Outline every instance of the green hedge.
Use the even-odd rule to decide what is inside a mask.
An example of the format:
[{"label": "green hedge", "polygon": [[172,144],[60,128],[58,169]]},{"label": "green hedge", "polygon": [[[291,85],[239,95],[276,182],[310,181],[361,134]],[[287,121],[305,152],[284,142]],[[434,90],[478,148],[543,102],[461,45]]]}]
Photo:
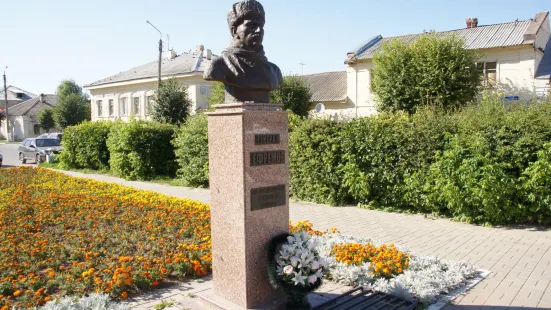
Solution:
[{"label": "green hedge", "polygon": [[59,157],[60,164],[67,169],[87,169],[100,170],[109,168],[109,151],[107,147],[106,142],[109,132],[113,124],[112,122],[85,122],[78,125],[64,128],[62,144],[64,148]]},{"label": "green hedge", "polygon": [[291,133],[289,146],[290,158],[290,188],[293,196],[298,199],[334,205],[346,203],[350,200],[348,195],[343,187],[342,157],[343,147],[340,134],[344,127],[344,124],[327,120],[306,120],[295,125]]},{"label": "green hedge", "polygon": [[332,204],[351,202],[374,207],[439,213],[470,222],[499,224],[504,223],[549,223],[551,219],[549,180],[549,155],[542,150],[545,144],[551,142],[551,102],[512,106],[507,109],[503,102],[496,97],[485,97],[480,104],[467,107],[452,113],[441,112],[437,109],[423,109],[413,116],[400,113],[385,113],[344,123],[332,121],[307,120],[296,126],[291,135],[291,192],[296,198]]},{"label": "green hedge", "polygon": [[175,161],[174,148],[171,143],[175,131],[175,127],[171,125],[148,121],[131,121],[127,123],[119,123],[113,126],[109,134],[107,141],[107,145],[110,152],[110,159],[109,161],[111,169],[115,174],[126,179],[150,179],[157,176],[174,176],[177,167]]},{"label": "green hedge", "polygon": [[175,149],[176,161],[178,165],[177,175],[183,182],[184,186],[199,187],[208,187],[209,181],[208,148],[208,127],[207,116],[203,114],[198,114],[193,116],[177,131],[176,136],[172,143]]}]

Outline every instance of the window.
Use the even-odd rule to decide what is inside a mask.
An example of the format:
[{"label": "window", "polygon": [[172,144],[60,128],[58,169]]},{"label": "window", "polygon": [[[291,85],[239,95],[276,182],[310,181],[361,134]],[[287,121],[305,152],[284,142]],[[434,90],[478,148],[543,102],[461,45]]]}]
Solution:
[{"label": "window", "polygon": [[477,68],[479,73],[480,81],[480,85],[486,88],[492,88],[496,86],[497,80],[497,63],[495,62],[485,62],[481,63],[477,63]]},{"label": "window", "polygon": [[23,145],[27,147],[30,146],[31,142],[31,140],[25,140],[23,143]]},{"label": "window", "polygon": [[139,97],[134,97],[133,100],[133,111],[135,115],[139,115],[140,111],[140,102]]},{"label": "window", "polygon": [[153,96],[147,96],[146,106],[145,113],[147,115],[151,114],[153,102]]},{"label": "window", "polygon": [[108,104],[109,102],[109,116],[113,116],[114,114],[114,106],[113,99],[109,99]]},{"label": "window", "polygon": [[124,98],[120,98],[120,115],[126,115],[127,113],[126,98],[122,97]]},{"label": "window", "polygon": [[98,117],[101,117],[103,115],[102,110],[102,100],[97,100],[97,113]]},{"label": "window", "polygon": [[34,127],[34,134],[40,134],[40,125],[36,124],[32,127]]}]

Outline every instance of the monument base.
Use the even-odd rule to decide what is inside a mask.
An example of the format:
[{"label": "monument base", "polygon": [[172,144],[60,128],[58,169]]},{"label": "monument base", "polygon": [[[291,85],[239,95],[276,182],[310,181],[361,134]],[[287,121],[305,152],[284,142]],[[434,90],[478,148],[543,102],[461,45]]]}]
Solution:
[{"label": "monument base", "polygon": [[[197,295],[205,305],[211,309],[220,310],[247,310],[247,308],[242,307],[218,295],[212,290],[205,291]],[[278,298],[276,297],[264,304],[254,307],[254,309],[273,310],[285,310],[285,297],[281,296],[283,297]]]},{"label": "monument base", "polygon": [[212,240],[213,292],[219,297],[211,297],[211,300],[226,300],[244,309],[273,309],[269,305],[280,296],[269,283],[267,267],[268,261],[268,244],[272,238],[289,231],[289,210],[288,197],[289,193],[288,120],[288,113],[279,104],[237,103],[216,105],[216,111],[208,114],[209,166],[211,201],[211,232]]}]

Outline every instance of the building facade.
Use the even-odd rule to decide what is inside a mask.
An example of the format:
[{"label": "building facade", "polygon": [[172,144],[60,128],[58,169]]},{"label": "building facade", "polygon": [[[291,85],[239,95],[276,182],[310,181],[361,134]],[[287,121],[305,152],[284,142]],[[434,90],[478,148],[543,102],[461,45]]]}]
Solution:
[{"label": "building facade", "polygon": [[[120,120],[127,121],[131,118],[147,120],[151,118],[151,112],[154,104],[153,99],[154,93],[157,88],[158,74],[158,61],[154,61],[131,69],[84,86],[84,88],[90,92],[92,121],[109,120]],[[187,86],[189,95],[193,102],[191,114],[198,110],[205,110],[208,106],[207,98],[210,93],[212,82],[203,80],[203,72],[214,56],[210,50],[205,50],[201,44],[192,52],[178,55],[173,51],[169,51],[164,54],[161,65],[161,79],[166,80],[172,78]]]},{"label": "building facade", "polygon": [[[479,64],[482,69],[482,86],[492,91],[497,91],[507,97],[522,100],[530,99],[542,96],[549,92],[550,82],[549,71],[545,68],[551,57],[551,51],[548,44],[551,33],[548,12],[539,12],[533,19],[485,26],[478,26],[478,21],[468,19],[467,28],[436,33],[440,36],[456,35],[464,39],[466,49],[475,49],[480,56]],[[353,107],[347,110],[356,117],[376,114],[376,100],[371,87],[371,70],[373,66],[372,58],[384,43],[396,38],[407,43],[417,39],[421,34],[384,38],[379,35],[367,41],[347,54],[346,65],[348,105]]]},{"label": "building facade", "polygon": [[[44,109],[49,109],[54,108],[57,103],[57,96],[55,95],[41,94],[41,95],[16,105],[9,108],[9,116],[11,141],[21,141],[27,138],[37,137],[39,135],[47,131],[41,128],[38,119],[38,114]],[[56,128],[50,128],[49,132],[57,132],[61,130]]]},{"label": "building facade", "polygon": [[[10,109],[14,106],[29,100],[37,97],[37,95],[21,89],[17,87],[11,85],[6,87],[7,91],[8,107],[8,114],[11,115]],[[4,112],[6,105],[4,89],[3,87],[0,87],[0,109]],[[7,139],[7,121],[3,121],[0,129],[0,139]],[[13,134],[10,127],[10,136],[13,136]],[[13,124],[10,121],[10,126]],[[12,121],[13,123],[13,118],[10,118]]]}]

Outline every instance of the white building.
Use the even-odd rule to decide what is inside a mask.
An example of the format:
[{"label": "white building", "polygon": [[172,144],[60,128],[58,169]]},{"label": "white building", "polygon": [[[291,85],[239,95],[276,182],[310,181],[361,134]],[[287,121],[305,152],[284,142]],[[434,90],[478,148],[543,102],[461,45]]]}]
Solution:
[{"label": "white building", "polygon": [[[126,121],[132,116],[137,119],[150,119],[150,114],[154,92],[157,88],[158,74],[158,60],[156,60],[84,86],[91,93],[91,121],[106,120],[116,120],[120,119]],[[207,99],[212,83],[203,79],[203,73],[206,67],[211,61],[213,56],[210,50],[205,50],[202,44],[193,52],[178,55],[173,51],[165,52],[161,66],[161,79],[176,78],[179,82],[188,86],[188,92],[193,102],[192,113],[198,110],[207,108],[208,104]]]},{"label": "white building", "polygon": [[[30,99],[38,97],[36,95],[27,91],[21,89],[17,87],[11,85],[6,87],[7,92],[8,106],[8,115],[12,115],[10,109],[14,106]],[[4,111],[6,106],[4,88],[0,86],[0,110]],[[6,129],[7,121],[3,121],[0,130],[0,139],[7,139]],[[12,136],[11,128],[12,124],[10,121],[10,136]]]},{"label": "white building", "polygon": [[[9,108],[10,134],[13,138],[13,141],[21,141],[27,138],[35,137],[46,132],[45,130],[40,127],[37,116],[44,109],[54,108],[57,102],[57,95],[42,94],[39,96],[15,105]],[[52,127],[48,132],[56,132],[61,130]]]},{"label": "white building", "polygon": [[[464,39],[466,48],[476,50],[480,55],[480,63],[484,65],[484,86],[500,91],[510,99],[528,99],[536,97],[549,91],[551,68],[551,44],[549,39],[551,34],[548,12],[540,12],[532,19],[521,21],[516,21],[492,25],[479,26],[477,19],[468,20],[467,28],[441,32],[437,34],[441,36],[454,34]],[[411,42],[423,34],[415,34],[402,36],[385,38],[380,35],[369,40],[347,54],[346,65],[346,102],[333,102],[326,106],[324,113],[332,115],[344,112],[354,117],[370,115],[376,113],[376,103],[374,95],[371,91],[371,77],[370,70],[373,66],[372,58],[385,42],[395,39]]]}]

